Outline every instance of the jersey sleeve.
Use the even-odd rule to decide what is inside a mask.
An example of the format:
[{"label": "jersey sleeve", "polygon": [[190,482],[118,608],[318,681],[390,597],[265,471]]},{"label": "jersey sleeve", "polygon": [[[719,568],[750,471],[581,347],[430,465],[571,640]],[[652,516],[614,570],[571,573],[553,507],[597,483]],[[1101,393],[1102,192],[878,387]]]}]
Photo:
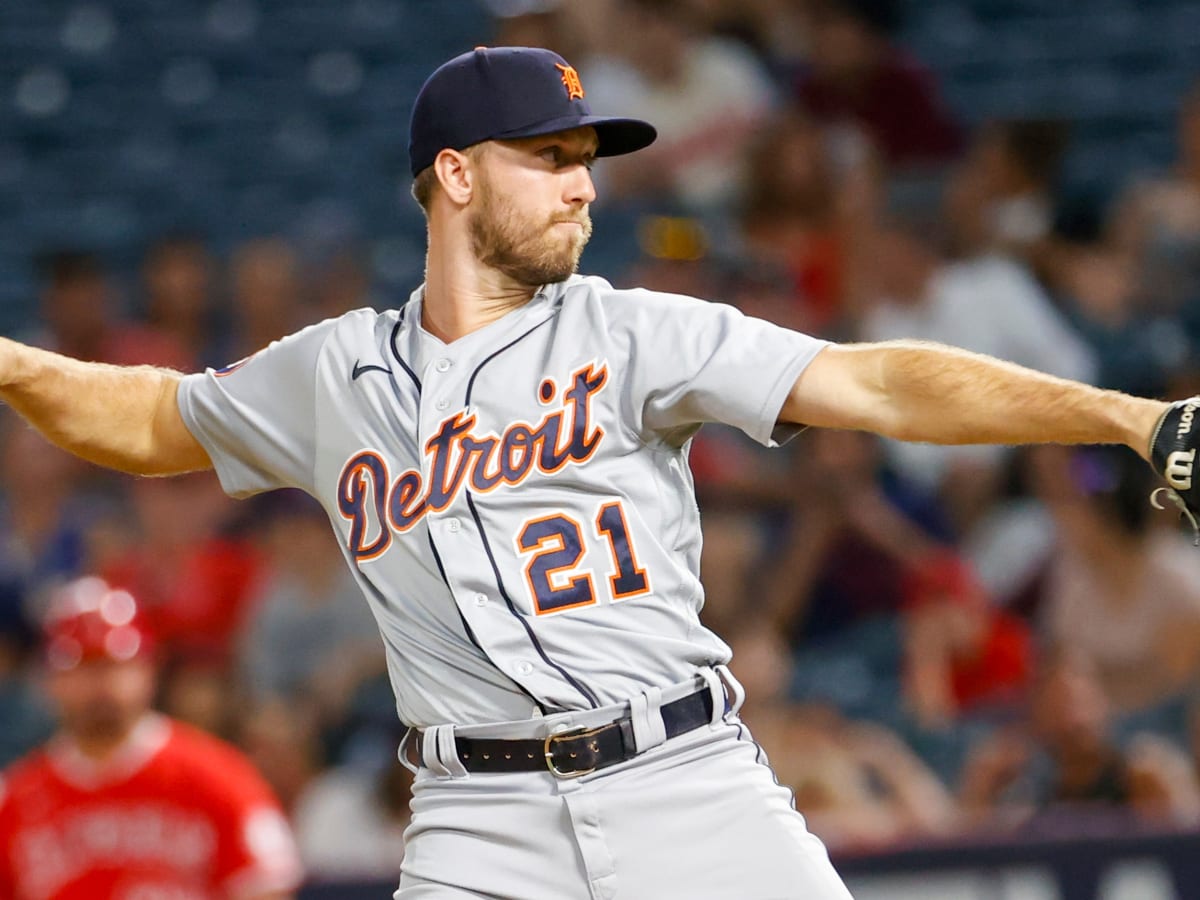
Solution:
[{"label": "jersey sleeve", "polygon": [[315,457],[315,382],[318,358],[337,320],[326,320],[275,342],[259,352],[231,366],[185,377],[179,387],[178,404],[185,424],[208,453],[225,492],[240,498],[279,487],[293,487],[311,492]]},{"label": "jersey sleeve", "polygon": [[218,831],[215,880],[222,888],[225,896],[235,898],[295,890],[304,878],[299,851],[291,828],[277,800],[265,782],[248,761],[230,749],[227,758],[222,761],[215,822]]},{"label": "jersey sleeve", "polygon": [[791,438],[800,428],[776,422],[785,400],[798,377],[828,342],[745,315],[730,305],[640,290],[629,292],[629,304],[619,312],[628,344],[627,389],[636,408],[640,407],[643,430],[669,442],[681,442],[704,423],[719,422],[734,426],[765,446],[776,446]]}]

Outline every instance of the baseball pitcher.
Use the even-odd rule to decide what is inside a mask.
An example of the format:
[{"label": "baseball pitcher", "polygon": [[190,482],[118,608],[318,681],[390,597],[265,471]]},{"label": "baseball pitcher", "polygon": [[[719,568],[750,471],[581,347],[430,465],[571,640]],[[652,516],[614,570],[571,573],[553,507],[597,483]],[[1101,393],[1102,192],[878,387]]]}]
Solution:
[{"label": "baseball pitcher", "polygon": [[908,440],[942,443],[1120,443],[1133,447],[1170,475],[1172,499],[1193,506],[1194,407],[1101,391],[951,348],[906,342],[838,346],[749,318],[727,305],[644,290],[624,290],[574,272],[590,233],[594,159],[639,150],[656,138],[647,122],[591,115],[581,77],[563,58],[542,49],[478,48],[444,64],[425,82],[413,110],[409,145],[415,197],[429,218],[426,281],[396,310],[360,310],[306,328],[223,370],[191,375],[86,364],[7,341],[0,344],[0,395],[54,442],[94,462],[147,476],[214,468],[227,492],[240,497],[280,487],[301,488],[321,502],[381,630],[400,719],[411,728],[403,751],[418,771],[403,875],[397,899],[492,897],[554,900],[682,898],[839,900],[848,893],[738,717],[741,689],[727,669],[729,647],[700,624],[700,523],[687,462],[689,442],[704,422],[727,422],[772,447],[805,425],[860,429]]}]

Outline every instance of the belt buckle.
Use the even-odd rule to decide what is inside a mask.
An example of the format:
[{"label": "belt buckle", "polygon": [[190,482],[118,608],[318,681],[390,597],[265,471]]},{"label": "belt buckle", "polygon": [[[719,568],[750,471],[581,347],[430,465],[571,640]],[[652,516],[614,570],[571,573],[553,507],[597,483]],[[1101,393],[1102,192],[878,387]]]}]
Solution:
[{"label": "belt buckle", "polygon": [[552,747],[555,741],[571,738],[589,737],[598,733],[608,725],[591,728],[581,726],[553,733],[547,736],[544,742],[544,756],[548,770],[556,777],[562,779],[568,779],[580,777],[596,771],[596,767],[572,771],[563,771],[557,767],[554,760]]}]

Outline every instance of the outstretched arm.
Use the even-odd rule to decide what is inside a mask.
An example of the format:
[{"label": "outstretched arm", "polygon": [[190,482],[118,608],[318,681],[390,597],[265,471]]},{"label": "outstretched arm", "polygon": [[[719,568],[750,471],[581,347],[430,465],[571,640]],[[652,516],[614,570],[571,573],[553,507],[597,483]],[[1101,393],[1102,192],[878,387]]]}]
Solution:
[{"label": "outstretched arm", "polygon": [[901,440],[942,444],[1120,443],[1148,458],[1152,430],[1169,405],[1062,379],[985,356],[938,344],[914,341],[894,341],[880,343],[832,345],[821,352],[797,380],[779,416],[783,422],[870,431]]},{"label": "outstretched arm", "polygon": [[210,458],[186,427],[178,409],[176,396],[181,374],[148,366],[124,367],[84,362],[0,338],[0,397],[54,444],[93,463],[133,474],[164,475],[211,468]]}]

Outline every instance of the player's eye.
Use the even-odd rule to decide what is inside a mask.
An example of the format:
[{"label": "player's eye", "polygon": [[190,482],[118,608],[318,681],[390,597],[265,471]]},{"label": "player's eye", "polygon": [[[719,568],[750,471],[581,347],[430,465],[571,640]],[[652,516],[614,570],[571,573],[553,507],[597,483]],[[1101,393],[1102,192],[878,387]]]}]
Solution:
[{"label": "player's eye", "polygon": [[562,145],[552,145],[537,151],[536,155],[558,169],[574,165],[582,165],[589,170],[594,166],[595,157],[592,153],[577,154],[573,152],[568,152]]}]

